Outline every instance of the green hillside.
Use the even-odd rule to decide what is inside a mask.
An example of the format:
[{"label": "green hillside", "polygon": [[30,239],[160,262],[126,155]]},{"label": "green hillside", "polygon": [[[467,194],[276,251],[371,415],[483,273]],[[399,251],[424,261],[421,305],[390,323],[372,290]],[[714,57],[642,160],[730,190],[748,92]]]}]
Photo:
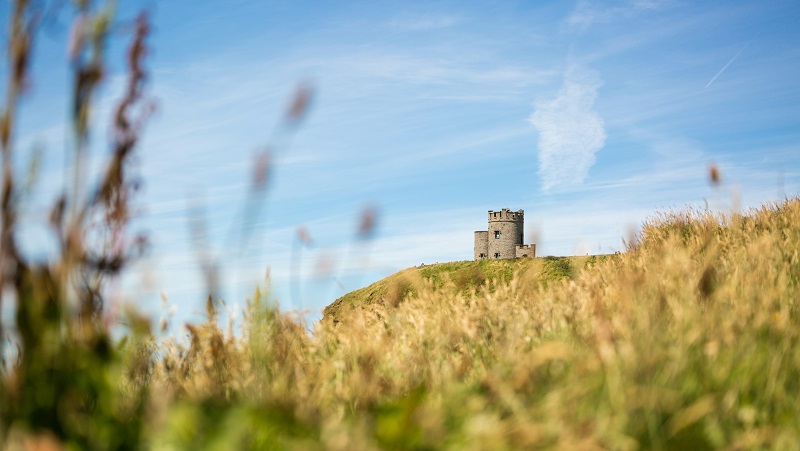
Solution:
[{"label": "green hillside", "polygon": [[421,290],[430,289],[468,295],[473,292],[480,296],[484,292],[492,293],[498,284],[506,285],[511,282],[515,275],[527,281],[544,285],[551,281],[574,277],[584,269],[610,257],[606,255],[599,256],[561,257],[550,256],[531,259],[526,258],[495,260],[464,261],[426,265],[405,269],[363,288],[348,293],[334,301],[323,310],[323,321],[332,321],[337,324],[348,312],[376,304],[394,306]]}]

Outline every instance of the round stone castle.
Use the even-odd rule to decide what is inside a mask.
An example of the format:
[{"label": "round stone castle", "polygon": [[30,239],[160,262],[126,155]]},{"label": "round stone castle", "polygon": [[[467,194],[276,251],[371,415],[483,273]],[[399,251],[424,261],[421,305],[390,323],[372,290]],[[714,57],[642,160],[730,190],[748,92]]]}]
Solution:
[{"label": "round stone castle", "polygon": [[491,259],[501,259],[531,257],[535,257],[535,244],[529,245],[524,244],[524,210],[513,211],[505,208],[498,212],[490,210],[488,214],[488,231],[475,231],[474,236],[474,260]]}]

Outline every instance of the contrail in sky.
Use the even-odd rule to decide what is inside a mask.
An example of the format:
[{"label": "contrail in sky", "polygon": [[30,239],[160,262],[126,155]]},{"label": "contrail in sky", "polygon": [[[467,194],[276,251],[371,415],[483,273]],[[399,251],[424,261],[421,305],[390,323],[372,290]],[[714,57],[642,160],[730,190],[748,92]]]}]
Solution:
[{"label": "contrail in sky", "polygon": [[751,43],[752,39],[746,43],[740,50],[726,65],[721,68],[718,72],[707,84],[704,89],[708,87],[727,69]]}]

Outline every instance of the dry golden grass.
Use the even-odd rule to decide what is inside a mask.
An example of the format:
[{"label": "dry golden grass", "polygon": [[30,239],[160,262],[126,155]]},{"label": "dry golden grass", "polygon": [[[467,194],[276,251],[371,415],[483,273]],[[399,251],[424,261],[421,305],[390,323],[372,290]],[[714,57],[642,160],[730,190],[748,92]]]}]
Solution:
[{"label": "dry golden grass", "polygon": [[148,444],[159,449],[226,446],[341,449],[416,448],[500,449],[538,447],[578,449],[618,449],[791,448],[800,442],[800,343],[798,339],[800,264],[800,201],[794,199],[779,205],[768,205],[747,215],[724,216],[691,211],[661,214],[645,224],[640,241],[622,256],[601,261],[570,277],[546,284],[536,283],[534,272],[466,295],[451,281],[438,288],[431,284],[398,303],[377,303],[352,311],[339,325],[323,321],[311,337],[289,316],[267,306],[258,298],[252,303],[242,339],[226,336],[213,322],[191,329],[191,346],[163,345],[149,379],[152,394]]}]

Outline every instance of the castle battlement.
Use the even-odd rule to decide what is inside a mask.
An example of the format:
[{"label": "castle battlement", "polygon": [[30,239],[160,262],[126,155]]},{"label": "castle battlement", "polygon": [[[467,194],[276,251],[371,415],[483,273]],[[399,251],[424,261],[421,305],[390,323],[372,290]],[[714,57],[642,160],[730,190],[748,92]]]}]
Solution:
[{"label": "castle battlement", "polygon": [[474,260],[489,259],[501,259],[527,257],[535,257],[535,244],[524,245],[524,210],[513,211],[505,207],[501,211],[488,210],[488,230],[474,232]]},{"label": "castle battlement", "polygon": [[535,257],[536,248],[536,244],[531,244],[529,245],[517,245],[515,248],[515,258],[531,258]]},{"label": "castle battlement", "polygon": [[515,212],[510,210],[504,207],[501,211],[497,211],[489,210],[488,215],[489,221],[508,220],[516,221],[520,221],[524,220],[524,210],[519,210]]}]

